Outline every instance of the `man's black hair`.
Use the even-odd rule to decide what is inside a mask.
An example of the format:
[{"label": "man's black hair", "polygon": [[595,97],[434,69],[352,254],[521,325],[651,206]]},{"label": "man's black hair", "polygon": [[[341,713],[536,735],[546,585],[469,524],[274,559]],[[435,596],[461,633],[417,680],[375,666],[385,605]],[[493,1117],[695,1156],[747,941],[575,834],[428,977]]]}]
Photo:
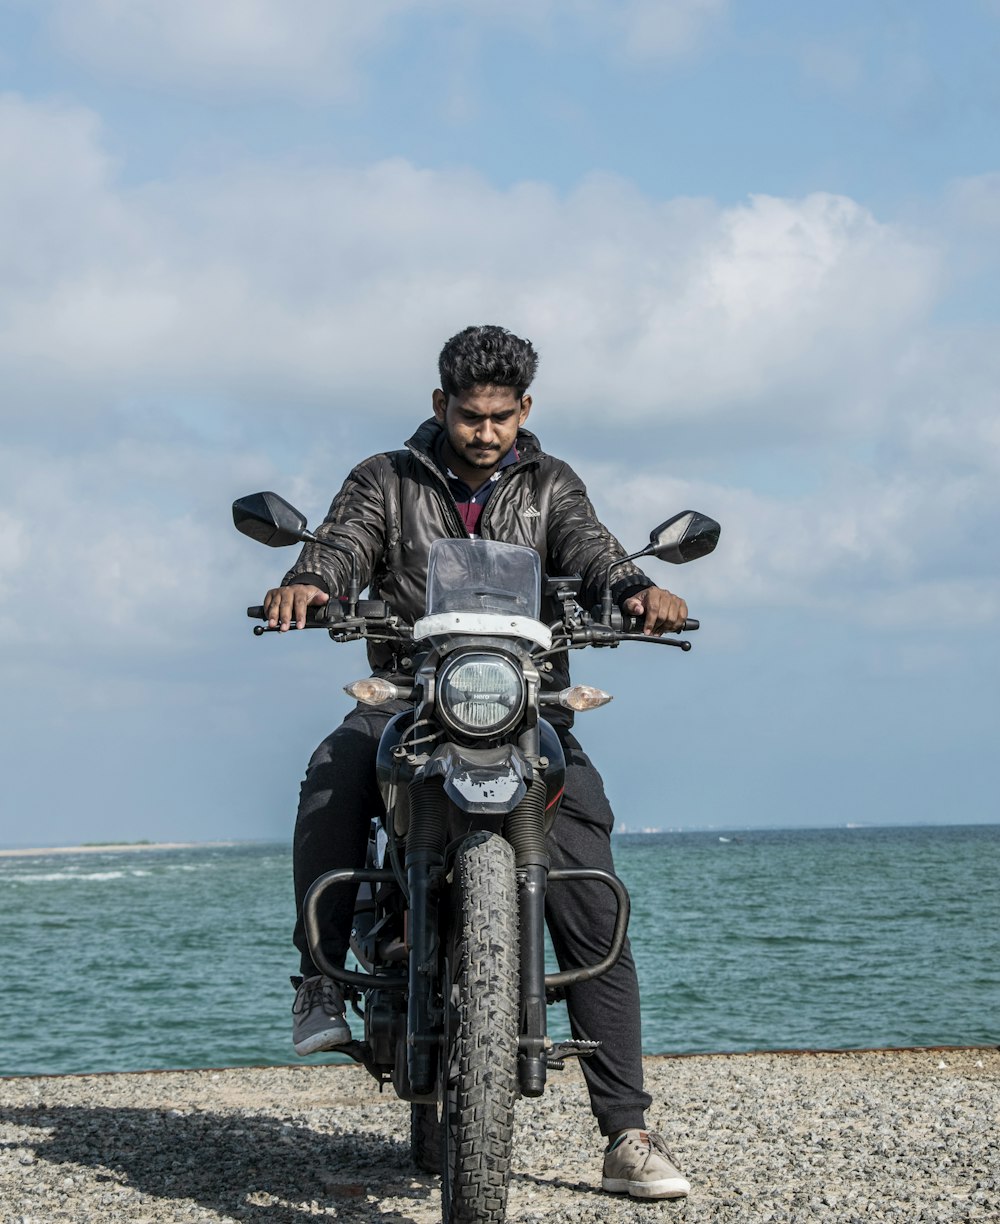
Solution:
[{"label": "man's black hair", "polygon": [[449,398],[476,386],[509,387],[515,389],[519,399],[523,397],[537,371],[538,357],[530,341],[517,337],[505,328],[496,325],[469,326],[445,342],[439,358],[439,371],[442,389]]}]

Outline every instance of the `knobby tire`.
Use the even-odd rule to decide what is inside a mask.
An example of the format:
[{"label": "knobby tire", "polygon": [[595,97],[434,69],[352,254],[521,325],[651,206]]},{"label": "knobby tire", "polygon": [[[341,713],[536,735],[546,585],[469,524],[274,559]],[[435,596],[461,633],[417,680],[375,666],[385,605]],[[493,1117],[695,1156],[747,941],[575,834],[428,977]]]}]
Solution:
[{"label": "knobby tire", "polygon": [[516,1098],[519,1024],[519,954],[517,892],[513,849],[498,835],[479,833],[467,838],[456,855],[454,869],[452,931],[449,953],[452,998],[447,1026],[450,1047],[443,1071],[443,1179],[442,1194],[445,1224],[502,1224],[505,1214],[512,1153],[514,1103]]}]

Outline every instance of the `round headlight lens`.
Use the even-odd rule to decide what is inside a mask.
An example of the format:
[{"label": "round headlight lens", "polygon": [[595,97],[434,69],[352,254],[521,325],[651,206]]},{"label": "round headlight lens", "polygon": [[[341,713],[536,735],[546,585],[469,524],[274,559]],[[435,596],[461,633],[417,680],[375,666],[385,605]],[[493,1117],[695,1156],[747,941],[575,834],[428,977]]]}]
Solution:
[{"label": "round headlight lens", "polygon": [[519,669],[503,656],[477,653],[462,655],[447,663],[440,674],[438,688],[438,707],[442,718],[456,730],[471,735],[500,734],[516,724],[522,713],[525,697],[525,683]]}]

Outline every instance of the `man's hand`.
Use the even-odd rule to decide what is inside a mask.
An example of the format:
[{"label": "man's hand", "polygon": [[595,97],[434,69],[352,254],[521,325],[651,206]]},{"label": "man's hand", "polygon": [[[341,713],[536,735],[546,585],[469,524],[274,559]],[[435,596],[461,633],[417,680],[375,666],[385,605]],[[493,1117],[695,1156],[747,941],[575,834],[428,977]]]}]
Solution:
[{"label": "man's hand", "polygon": [[685,601],[667,590],[652,586],[627,599],[623,606],[625,611],[634,616],[644,617],[643,631],[644,635],[661,636],[665,631],[678,629],[687,617],[688,611]]},{"label": "man's hand", "polygon": [[276,628],[281,632],[287,631],[293,623],[300,629],[305,628],[307,608],[325,605],[329,600],[329,595],[317,586],[305,584],[294,584],[269,590],[264,598],[263,606],[268,625],[272,629]]}]

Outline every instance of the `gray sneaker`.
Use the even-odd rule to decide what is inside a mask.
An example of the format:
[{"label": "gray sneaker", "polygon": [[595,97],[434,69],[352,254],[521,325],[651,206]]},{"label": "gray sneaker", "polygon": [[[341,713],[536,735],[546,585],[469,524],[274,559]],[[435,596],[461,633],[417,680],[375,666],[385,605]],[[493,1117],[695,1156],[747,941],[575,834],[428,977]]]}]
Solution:
[{"label": "gray sneaker", "polygon": [[605,1152],[603,1170],[602,1189],[615,1193],[626,1193],[635,1198],[657,1199],[686,1197],[690,1190],[690,1184],[675,1166],[662,1138],[657,1134],[635,1129],[624,1132]]},{"label": "gray sneaker", "polygon": [[345,1018],[345,1006],[342,992],[334,980],[326,976],[318,975],[300,981],[292,1008],[293,1020],[293,1043],[295,1052],[301,1056],[332,1049],[351,1041],[351,1033]]}]

